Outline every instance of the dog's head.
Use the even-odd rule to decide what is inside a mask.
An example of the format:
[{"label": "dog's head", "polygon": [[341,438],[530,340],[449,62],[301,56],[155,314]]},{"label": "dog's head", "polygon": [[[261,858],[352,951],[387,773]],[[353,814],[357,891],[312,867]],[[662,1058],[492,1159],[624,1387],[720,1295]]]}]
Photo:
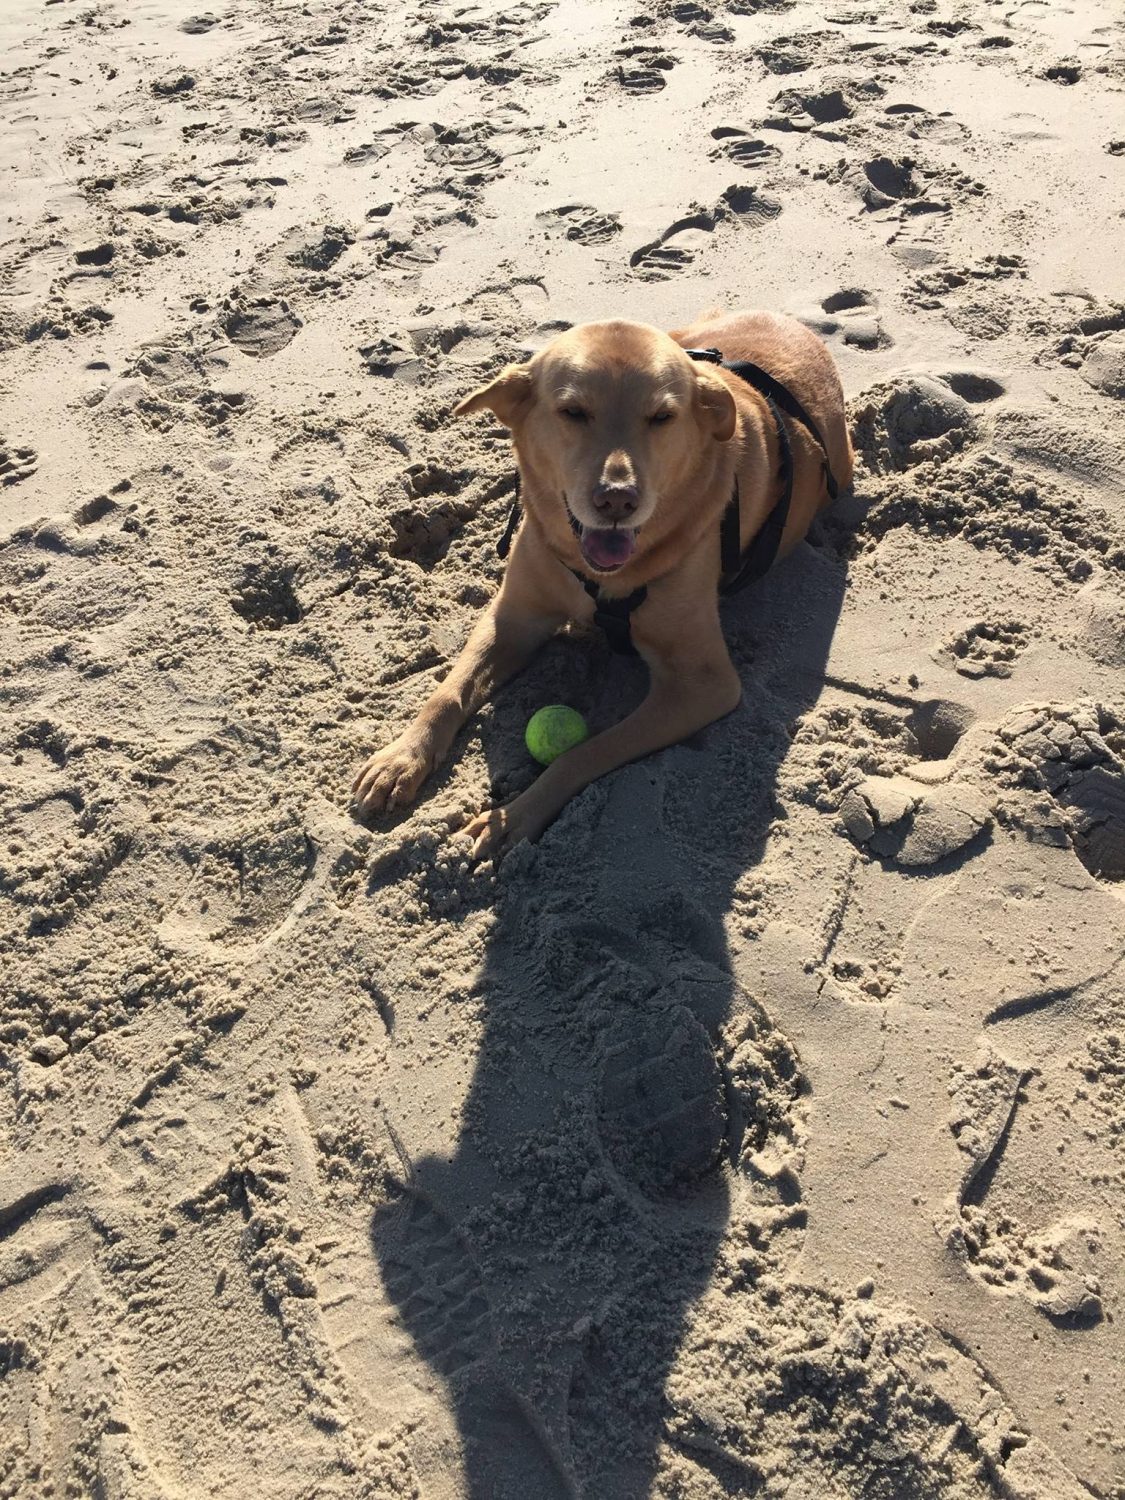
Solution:
[{"label": "dog's head", "polygon": [[672,533],[683,519],[682,507],[691,501],[689,482],[719,442],[729,441],[736,429],[736,407],[729,388],[708,365],[694,363],[669,335],[646,325],[615,321],[582,325],[564,332],[525,364],[508,366],[493,382],[471,394],[454,409],[457,416],[488,408],[512,431],[540,523],[550,539],[567,538],[572,531],[588,568],[599,573],[613,573]]}]

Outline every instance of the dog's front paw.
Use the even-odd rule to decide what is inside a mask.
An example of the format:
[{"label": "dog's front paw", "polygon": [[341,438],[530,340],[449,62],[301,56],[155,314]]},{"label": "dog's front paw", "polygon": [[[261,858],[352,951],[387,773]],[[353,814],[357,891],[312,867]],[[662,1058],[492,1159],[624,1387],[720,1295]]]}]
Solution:
[{"label": "dog's front paw", "polygon": [[461,830],[461,835],[471,840],[471,858],[478,860],[490,857],[498,861],[522,840],[536,841],[553,819],[556,810],[548,809],[528,792],[505,806],[484,811],[472,818]]},{"label": "dog's front paw", "polygon": [[356,775],[351,788],[352,802],[356,809],[368,815],[409,805],[415,798],[422,783],[432,767],[431,755],[417,743],[403,737],[373,755]]},{"label": "dog's front paw", "polygon": [[508,815],[509,809],[502,807],[484,811],[471,818],[459,832],[470,842],[470,856],[475,862],[490,857],[499,860],[518,840],[512,836]]}]

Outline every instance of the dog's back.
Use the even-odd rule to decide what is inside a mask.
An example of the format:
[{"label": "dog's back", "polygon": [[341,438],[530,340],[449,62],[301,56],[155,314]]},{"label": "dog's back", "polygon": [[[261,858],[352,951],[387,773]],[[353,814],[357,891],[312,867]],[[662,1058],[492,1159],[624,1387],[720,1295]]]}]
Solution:
[{"label": "dog's back", "polygon": [[760,366],[791,390],[806,407],[823,432],[833,472],[842,488],[852,483],[853,455],[846,424],[843,393],[836,367],[824,342],[796,319],[766,311],[739,312],[728,314],[708,311],[688,327],[672,331],[670,336],[684,348],[718,347],[726,361],[748,360]]}]

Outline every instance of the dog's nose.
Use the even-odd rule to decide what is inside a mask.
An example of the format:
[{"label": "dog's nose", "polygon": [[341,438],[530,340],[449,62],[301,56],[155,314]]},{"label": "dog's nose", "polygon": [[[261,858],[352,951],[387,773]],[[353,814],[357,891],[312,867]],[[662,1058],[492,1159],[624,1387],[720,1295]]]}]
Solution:
[{"label": "dog's nose", "polygon": [[592,502],[599,515],[610,521],[617,522],[627,519],[638,509],[639,499],[637,487],[631,484],[612,484],[600,483],[593,489]]}]

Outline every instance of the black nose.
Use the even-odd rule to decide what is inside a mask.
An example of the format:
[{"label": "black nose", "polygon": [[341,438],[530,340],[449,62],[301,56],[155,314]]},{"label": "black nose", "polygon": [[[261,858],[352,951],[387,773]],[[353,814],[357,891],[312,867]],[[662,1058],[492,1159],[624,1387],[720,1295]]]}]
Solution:
[{"label": "black nose", "polygon": [[599,515],[616,522],[627,518],[635,512],[640,502],[636,485],[597,484],[592,495],[592,502]]}]

